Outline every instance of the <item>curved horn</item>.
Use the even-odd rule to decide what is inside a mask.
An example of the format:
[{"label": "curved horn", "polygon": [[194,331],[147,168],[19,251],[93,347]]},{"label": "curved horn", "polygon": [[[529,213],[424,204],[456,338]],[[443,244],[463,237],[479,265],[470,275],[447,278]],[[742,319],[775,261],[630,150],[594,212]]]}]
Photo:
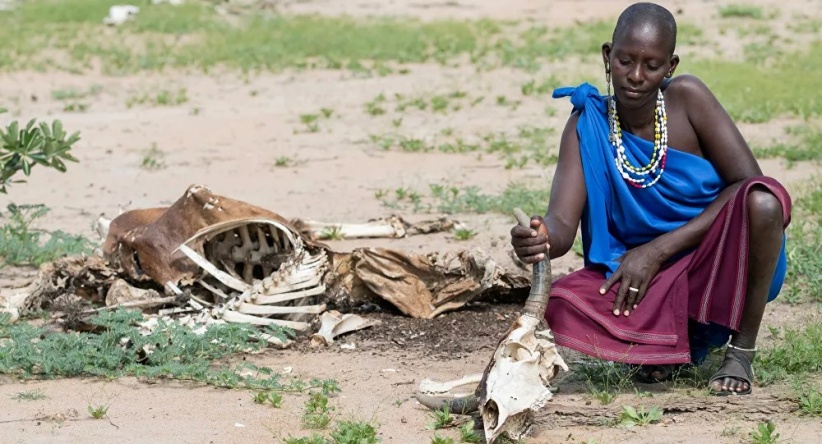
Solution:
[{"label": "curved horn", "polygon": [[[524,305],[523,314],[532,316],[540,319],[544,317],[549,297],[549,293],[551,272],[550,257],[547,257],[541,261],[533,264],[531,287],[529,296]],[[530,228],[530,219],[524,211],[519,208],[514,208],[514,214],[519,224],[524,227]]]},{"label": "curved horn", "polygon": [[479,407],[479,398],[475,395],[470,395],[458,398],[448,399],[416,393],[415,397],[419,403],[431,410],[441,410],[447,403],[450,412],[463,415],[472,413],[478,411]]}]

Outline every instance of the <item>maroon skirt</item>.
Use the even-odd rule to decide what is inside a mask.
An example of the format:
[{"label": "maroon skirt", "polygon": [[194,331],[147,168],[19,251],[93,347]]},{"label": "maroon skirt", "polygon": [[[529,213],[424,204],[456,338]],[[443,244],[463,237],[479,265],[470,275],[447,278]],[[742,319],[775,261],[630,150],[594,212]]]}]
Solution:
[{"label": "maroon skirt", "polygon": [[616,283],[604,296],[598,293],[606,278],[602,269],[588,266],[553,282],[545,318],[558,344],[601,359],[634,364],[673,364],[691,362],[688,329],[689,318],[704,324],[713,322],[737,331],[746,295],[748,246],[749,242],[747,196],[755,185],[764,186],[780,200],[783,210],[783,228],[790,222],[791,200],[786,190],[775,180],[766,176],[749,179],[724,205],[696,250],[663,267],[653,279],[642,302],[629,316],[613,315],[613,306],[620,284]]}]

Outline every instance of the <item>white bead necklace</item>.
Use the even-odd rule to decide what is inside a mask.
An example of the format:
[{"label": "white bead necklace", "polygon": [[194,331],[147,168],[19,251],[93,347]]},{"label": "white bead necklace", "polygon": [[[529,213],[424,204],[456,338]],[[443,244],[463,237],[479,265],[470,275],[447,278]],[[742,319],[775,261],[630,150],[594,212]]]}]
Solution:
[{"label": "white bead necklace", "polygon": [[639,188],[647,188],[656,184],[663,174],[667,157],[668,142],[667,121],[667,116],[662,92],[659,90],[655,111],[654,136],[654,148],[651,160],[646,166],[638,167],[631,164],[627,157],[622,140],[622,133],[619,118],[617,114],[614,96],[609,97],[609,108],[610,140],[616,151],[615,161],[617,168],[624,179],[633,186]]}]

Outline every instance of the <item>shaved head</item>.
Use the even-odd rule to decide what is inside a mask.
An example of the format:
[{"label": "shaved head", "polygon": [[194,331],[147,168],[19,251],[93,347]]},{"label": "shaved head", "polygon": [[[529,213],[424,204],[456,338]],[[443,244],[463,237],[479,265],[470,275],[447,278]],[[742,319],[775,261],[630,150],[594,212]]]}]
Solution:
[{"label": "shaved head", "polygon": [[619,39],[632,31],[646,28],[650,28],[658,32],[660,37],[664,38],[670,54],[673,54],[676,46],[677,25],[674,16],[665,8],[659,5],[648,2],[640,2],[632,5],[625,9],[619,17],[616,24],[612,37],[612,41],[615,45]]}]

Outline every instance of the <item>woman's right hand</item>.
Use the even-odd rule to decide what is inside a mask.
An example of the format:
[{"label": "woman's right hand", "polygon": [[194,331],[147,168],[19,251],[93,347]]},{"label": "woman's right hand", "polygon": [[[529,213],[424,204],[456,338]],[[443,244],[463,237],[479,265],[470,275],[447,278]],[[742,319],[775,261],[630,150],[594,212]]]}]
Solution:
[{"label": "woman's right hand", "polygon": [[532,216],[530,223],[530,228],[524,227],[518,224],[511,229],[511,244],[514,248],[515,253],[520,260],[526,263],[535,263],[540,261],[547,257],[549,252],[549,234],[547,229],[541,216]]}]

